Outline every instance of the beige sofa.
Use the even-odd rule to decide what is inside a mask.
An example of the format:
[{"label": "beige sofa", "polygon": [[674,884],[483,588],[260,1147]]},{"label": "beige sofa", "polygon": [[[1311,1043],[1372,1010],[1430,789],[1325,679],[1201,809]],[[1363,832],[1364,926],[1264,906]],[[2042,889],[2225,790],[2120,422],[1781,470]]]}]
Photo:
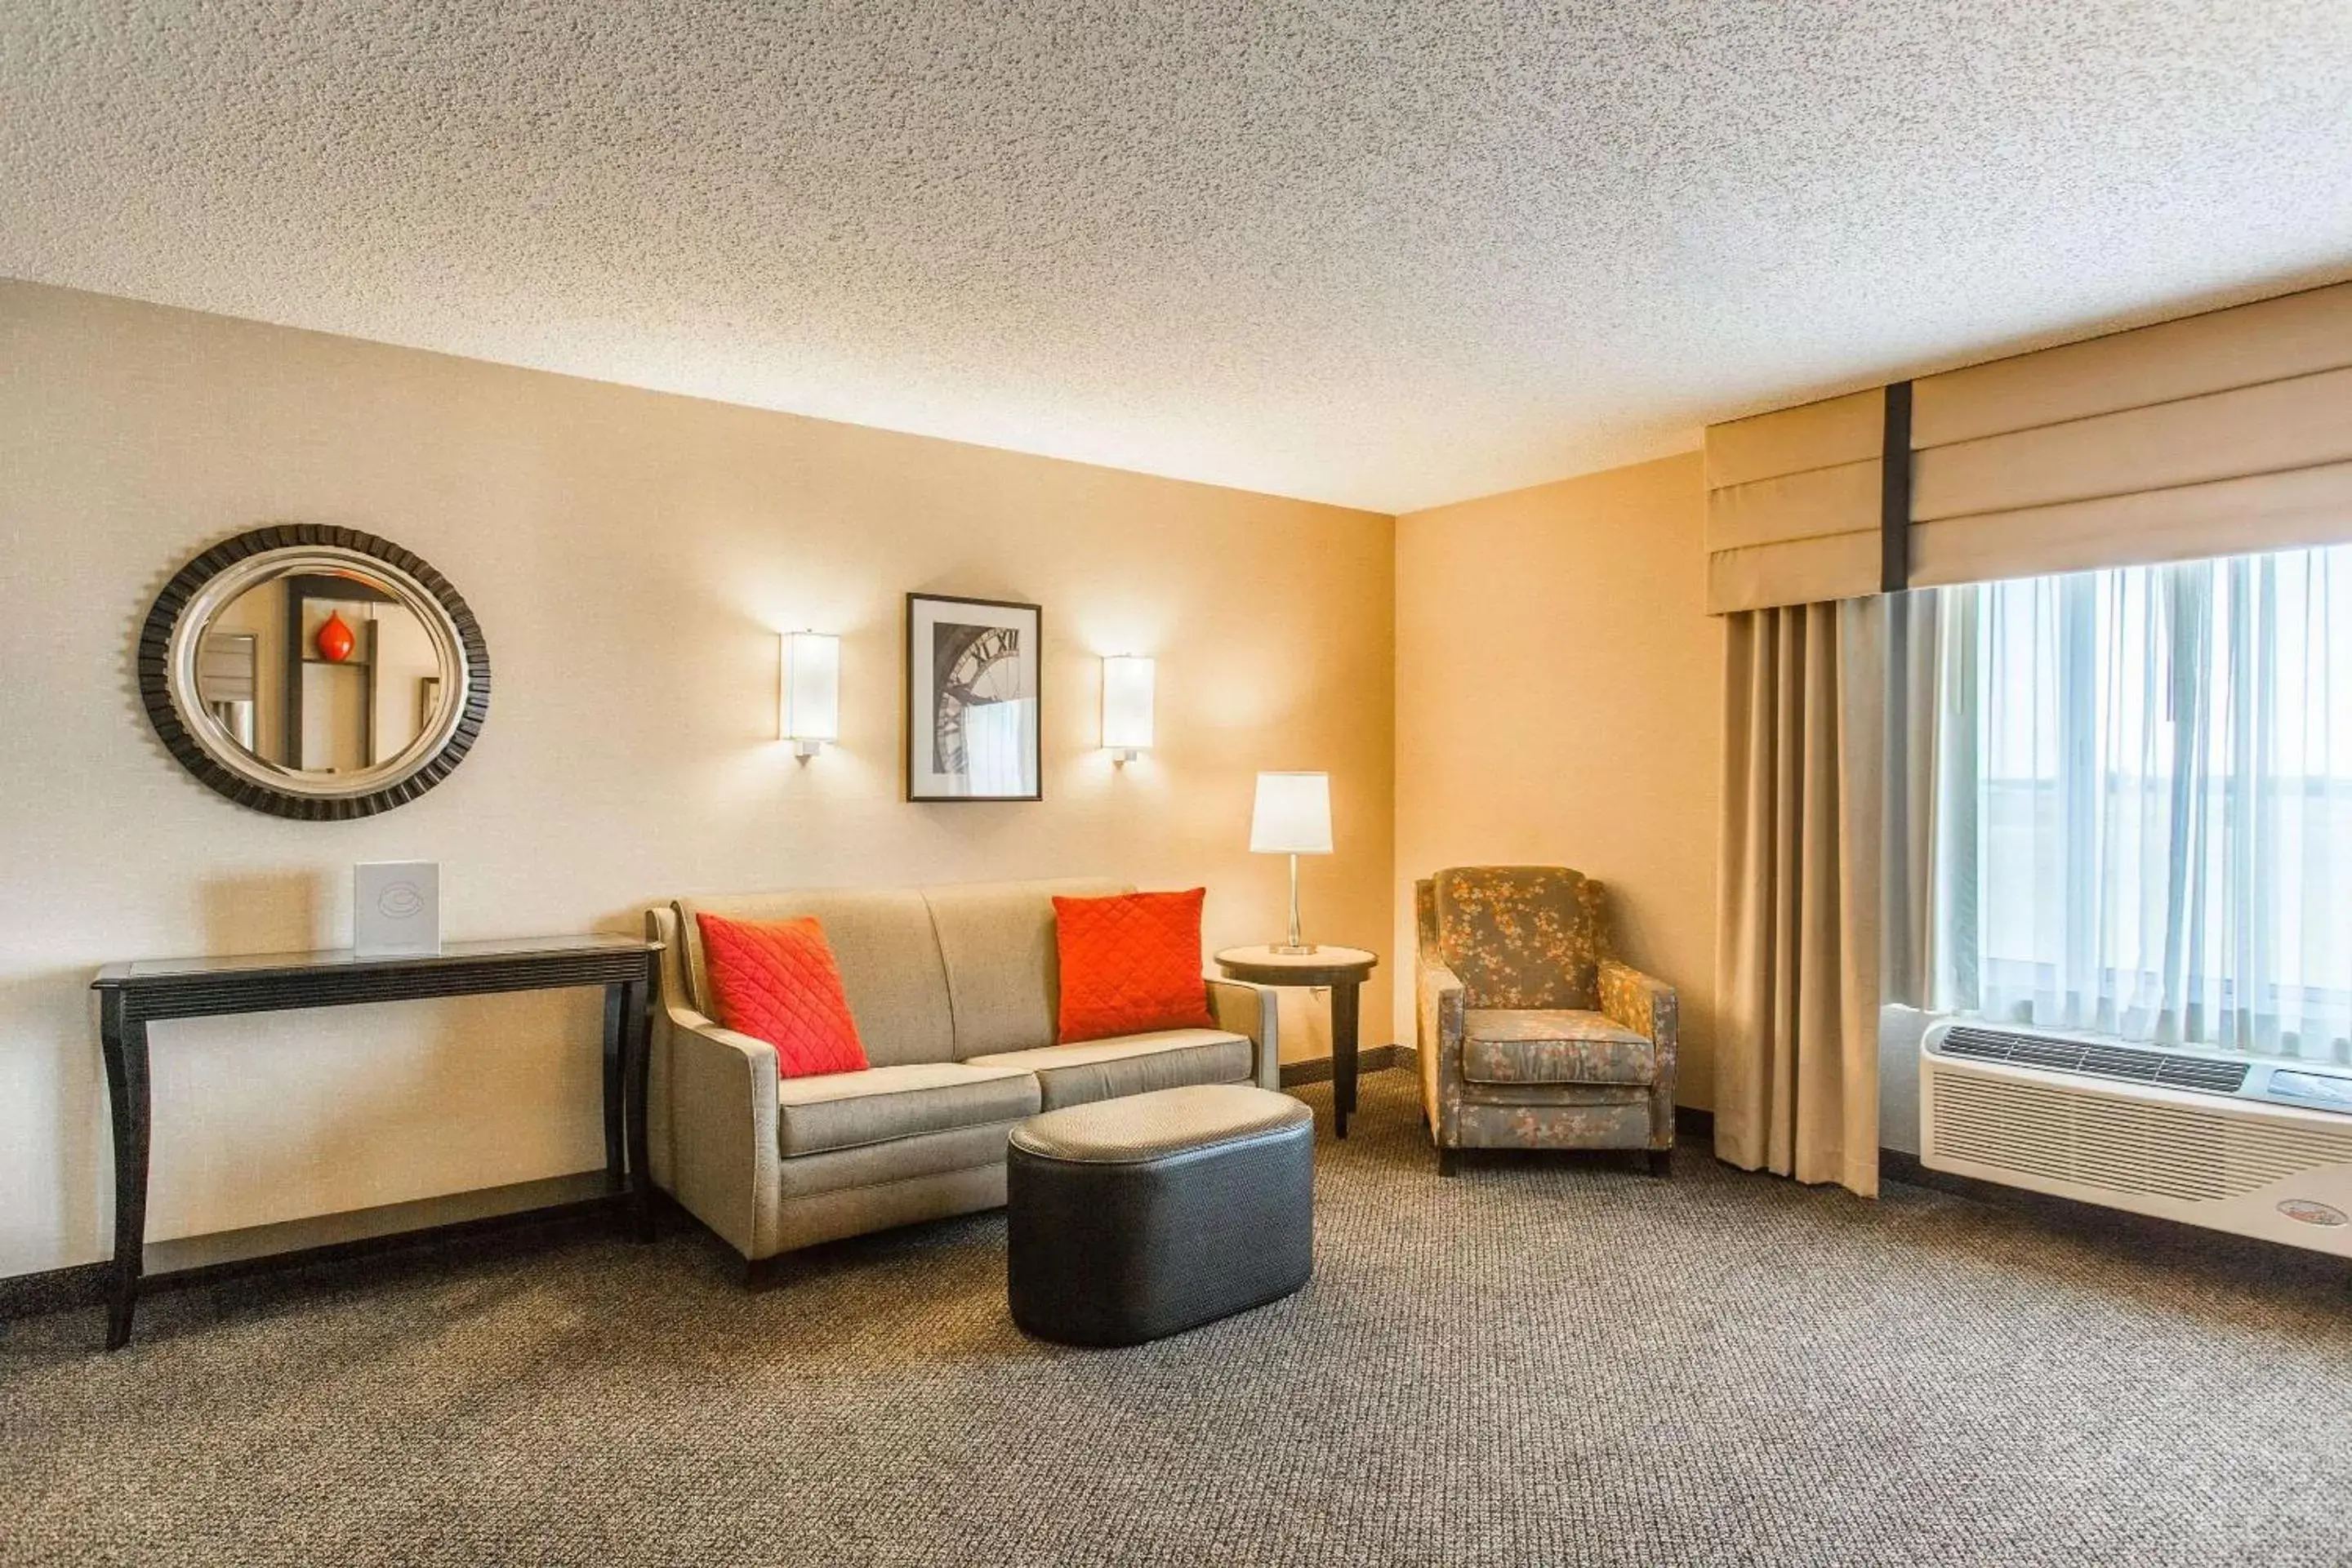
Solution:
[{"label": "beige sofa", "polygon": [[[1108,881],[1066,880],[903,889],[817,890],[684,900],[647,912],[649,935],[666,945],[650,1065],[648,1133],[655,1182],[752,1263],[818,1242],[1003,1204],[1008,1130],[1038,1110],[1192,1083],[1279,1083],[1275,992],[1258,986],[1206,979],[1216,1029],[1180,1029],[1068,1046],[1055,1046],[1057,993],[1053,896],[1101,896],[1132,890]],[[780,1079],[772,1047],[713,1023],[697,912],[752,921],[813,916],[824,924],[870,1066],[865,1071]]]}]

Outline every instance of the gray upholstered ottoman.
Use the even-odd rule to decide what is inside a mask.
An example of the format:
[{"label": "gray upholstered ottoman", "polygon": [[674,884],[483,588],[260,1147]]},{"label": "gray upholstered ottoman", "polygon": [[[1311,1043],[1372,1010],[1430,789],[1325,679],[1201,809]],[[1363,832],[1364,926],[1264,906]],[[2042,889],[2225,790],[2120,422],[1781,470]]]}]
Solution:
[{"label": "gray upholstered ottoman", "polygon": [[1243,1084],[1179,1088],[1056,1110],[1023,1121],[1010,1134],[1008,1293],[1013,1318],[1028,1333],[1066,1343],[1099,1346],[1131,1344],[1168,1335],[1281,1298],[1306,1284],[1312,1268],[1312,1114],[1303,1102]]}]

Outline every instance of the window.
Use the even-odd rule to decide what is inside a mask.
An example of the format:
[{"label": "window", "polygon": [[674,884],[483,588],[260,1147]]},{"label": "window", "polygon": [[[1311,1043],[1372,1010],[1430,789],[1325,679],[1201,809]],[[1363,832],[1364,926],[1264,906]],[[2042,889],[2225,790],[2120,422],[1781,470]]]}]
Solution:
[{"label": "window", "polygon": [[2352,1064],[2352,546],[1946,589],[1937,609],[1932,948],[1935,1006],[2015,1022],[2096,1030],[2142,1041],[2212,1046]]}]

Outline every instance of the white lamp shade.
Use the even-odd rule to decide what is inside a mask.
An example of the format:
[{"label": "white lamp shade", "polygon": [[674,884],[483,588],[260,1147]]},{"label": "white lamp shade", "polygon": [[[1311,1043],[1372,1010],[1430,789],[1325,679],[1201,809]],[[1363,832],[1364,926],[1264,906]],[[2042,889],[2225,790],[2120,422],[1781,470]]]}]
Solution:
[{"label": "white lamp shade", "polygon": [[1257,773],[1250,850],[1259,853],[1328,854],[1333,851],[1328,776],[1326,773],[1278,772]]},{"label": "white lamp shade", "polygon": [[782,739],[814,743],[839,740],[839,637],[815,632],[792,632],[783,636],[781,727]]},{"label": "white lamp shade", "polygon": [[1102,745],[1107,749],[1129,751],[1150,749],[1154,743],[1155,662],[1150,658],[1121,654],[1103,658],[1102,719]]}]

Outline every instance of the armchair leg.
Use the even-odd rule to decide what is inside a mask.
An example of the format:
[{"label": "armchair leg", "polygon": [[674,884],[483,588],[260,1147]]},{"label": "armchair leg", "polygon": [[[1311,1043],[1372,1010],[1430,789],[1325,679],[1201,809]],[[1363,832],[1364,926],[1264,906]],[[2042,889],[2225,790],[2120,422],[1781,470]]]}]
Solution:
[{"label": "armchair leg", "polygon": [[1673,1150],[1668,1149],[1648,1151],[1649,1173],[1655,1178],[1670,1178],[1673,1171]]},{"label": "armchair leg", "polygon": [[1457,1174],[1459,1167],[1458,1152],[1451,1148],[1439,1148],[1438,1152],[1438,1170],[1441,1177],[1452,1178]]}]

